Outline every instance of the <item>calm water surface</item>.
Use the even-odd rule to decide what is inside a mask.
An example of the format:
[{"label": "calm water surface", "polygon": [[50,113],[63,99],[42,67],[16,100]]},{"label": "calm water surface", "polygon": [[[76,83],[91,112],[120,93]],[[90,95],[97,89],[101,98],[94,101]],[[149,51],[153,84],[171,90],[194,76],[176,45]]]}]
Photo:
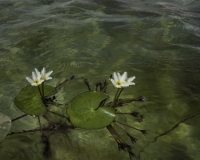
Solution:
[{"label": "calm water surface", "polygon": [[[67,102],[77,94],[87,89],[83,82],[84,78],[88,78],[91,84],[104,79],[108,79],[109,75],[115,71],[122,72],[127,71],[130,76],[135,75],[135,85],[123,90],[122,97],[131,98],[143,95],[148,99],[144,102],[134,102],[119,109],[125,112],[136,110],[144,116],[143,122],[138,122],[135,118],[128,115],[118,116],[119,120],[135,127],[148,130],[148,134],[144,136],[134,130],[126,128],[128,132],[135,136],[138,140],[134,147],[133,152],[137,155],[137,159],[146,160],[200,160],[199,150],[200,146],[200,105],[200,1],[193,0],[86,0],[0,0],[0,91],[0,111],[12,119],[23,114],[20,110],[15,107],[13,100],[22,88],[28,85],[25,77],[30,76],[33,69],[45,67],[49,70],[53,70],[52,79],[48,84],[55,86],[71,75],[75,75],[76,79],[72,81],[57,94],[58,102]],[[103,160],[129,160],[128,152],[118,151],[117,144],[106,129],[90,130],[77,129],[64,132],[60,131],[48,132],[51,153],[43,155],[44,147],[41,141],[41,132],[14,134],[6,137],[0,144],[0,159],[5,160]],[[36,117],[28,116],[12,123],[11,133],[38,128],[39,124]],[[107,90],[112,100],[116,89],[110,84]],[[118,132],[127,143],[132,144],[122,131]],[[61,119],[52,117],[53,120],[62,123]],[[58,111],[62,112],[66,108],[60,107]],[[42,122],[45,127],[46,122],[42,118]],[[179,122],[183,122],[176,126]]]}]

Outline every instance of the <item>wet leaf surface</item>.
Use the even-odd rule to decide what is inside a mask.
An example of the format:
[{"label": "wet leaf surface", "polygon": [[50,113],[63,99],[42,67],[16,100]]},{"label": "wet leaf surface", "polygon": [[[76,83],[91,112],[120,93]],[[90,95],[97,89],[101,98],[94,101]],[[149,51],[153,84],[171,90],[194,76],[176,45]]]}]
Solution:
[{"label": "wet leaf surface", "polygon": [[102,102],[108,98],[108,95],[100,92],[91,91],[87,91],[87,92],[82,93],[77,96],[73,99],[71,101],[68,105],[67,109],[67,113],[69,116],[72,123],[76,126],[81,128],[90,129],[97,129],[105,127],[111,123],[115,117],[115,110],[111,107],[99,107],[99,106]]},{"label": "wet leaf surface", "polygon": [[[23,88],[15,98],[14,102],[15,102],[16,107],[20,109],[23,112],[27,114],[32,115],[38,116],[43,115],[45,114],[47,110],[45,106],[42,101],[39,91],[37,87],[28,86],[24,88]],[[47,85],[45,85],[44,88],[44,94],[47,95],[54,91],[54,87]]]}]

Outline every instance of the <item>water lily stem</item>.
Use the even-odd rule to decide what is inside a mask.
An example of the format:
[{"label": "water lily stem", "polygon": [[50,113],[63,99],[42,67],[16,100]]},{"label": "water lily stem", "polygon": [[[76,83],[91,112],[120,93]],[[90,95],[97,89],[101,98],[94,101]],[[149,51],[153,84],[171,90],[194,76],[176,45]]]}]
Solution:
[{"label": "water lily stem", "polygon": [[41,96],[42,99],[43,97],[43,96],[39,86],[38,85],[38,89]]},{"label": "water lily stem", "polygon": [[112,106],[114,107],[116,104],[116,99],[118,95],[118,93],[120,89],[118,88],[116,93],[114,99]]},{"label": "water lily stem", "polygon": [[44,81],[42,84],[42,94],[44,98]]},{"label": "water lily stem", "polygon": [[43,133],[42,128],[40,120],[40,117],[38,115],[38,121],[40,126],[40,130],[43,135]]},{"label": "water lily stem", "polygon": [[123,142],[118,134],[110,124],[108,127],[107,125],[107,128],[108,130],[116,141],[118,143],[123,143]]},{"label": "water lily stem", "polygon": [[120,128],[121,128],[127,135],[128,133],[119,123],[115,121],[114,124]]},{"label": "water lily stem", "polygon": [[119,89],[119,87],[115,95],[114,101],[112,107],[113,105],[113,107],[117,105],[119,97],[123,90],[123,88]]},{"label": "water lily stem", "polygon": [[128,127],[139,131],[143,131],[143,130],[133,127],[123,123],[116,121],[114,121],[115,123],[118,122],[117,123]]},{"label": "water lily stem", "polygon": [[121,88],[121,89],[116,99],[118,100],[120,95],[124,88]]},{"label": "water lily stem", "polygon": [[[43,128],[43,131],[50,131],[55,130],[64,131],[67,129],[65,128],[74,129],[74,126],[67,126],[69,125],[64,126],[59,124],[58,125],[54,124],[55,125],[50,125],[49,127]],[[33,129],[29,130],[24,130],[20,132],[12,132],[6,135],[9,135],[7,136],[15,134],[27,133],[31,133],[39,131],[42,131],[39,129]]]},{"label": "water lily stem", "polygon": [[134,137],[129,134],[124,128],[125,127],[121,127],[123,126],[121,125],[117,122],[115,120],[114,124],[124,131],[128,137],[129,137],[132,142],[132,143],[136,143],[137,139],[137,138]]},{"label": "water lily stem", "polygon": [[26,116],[28,115],[26,114],[24,114],[11,120],[13,122],[17,120]]},{"label": "water lily stem", "polygon": [[55,124],[53,122],[49,120],[49,118],[45,115],[43,115],[44,119],[50,124]]}]

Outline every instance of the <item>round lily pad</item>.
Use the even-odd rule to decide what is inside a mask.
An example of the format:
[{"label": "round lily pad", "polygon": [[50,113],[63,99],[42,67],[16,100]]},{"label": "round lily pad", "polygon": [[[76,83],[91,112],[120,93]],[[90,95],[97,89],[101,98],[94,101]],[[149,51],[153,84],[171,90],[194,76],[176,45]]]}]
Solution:
[{"label": "round lily pad", "polygon": [[[43,115],[45,114],[47,110],[45,105],[43,104],[40,93],[39,92],[38,87],[32,86],[28,86],[24,88],[23,88],[15,98],[14,102],[15,102],[16,107],[17,107],[23,112],[30,115],[38,116]],[[53,92],[55,88],[49,85],[44,85],[44,91],[45,95],[47,95]]]},{"label": "round lily pad", "polygon": [[114,120],[115,116],[115,109],[111,107],[101,106],[106,100],[108,97],[108,95],[101,92],[92,91],[88,91],[83,93],[82,93],[77,96],[71,100],[67,107],[67,114],[69,115],[71,123],[80,128],[89,129],[98,129],[103,128],[109,125]]},{"label": "round lily pad", "polygon": [[0,113],[0,141],[2,141],[6,136],[10,130],[11,126],[11,119],[7,116],[2,113]]}]

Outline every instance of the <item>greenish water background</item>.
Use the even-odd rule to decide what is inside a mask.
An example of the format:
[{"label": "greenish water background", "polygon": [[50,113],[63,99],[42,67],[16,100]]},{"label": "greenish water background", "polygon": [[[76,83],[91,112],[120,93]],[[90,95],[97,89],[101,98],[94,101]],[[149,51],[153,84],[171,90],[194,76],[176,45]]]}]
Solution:
[{"label": "greenish water background", "polygon": [[[57,99],[61,102],[68,102],[73,96],[87,89],[82,82],[85,77],[92,83],[104,79],[108,79],[109,75],[115,71],[123,72],[127,71],[130,76],[136,76],[135,85],[124,90],[122,97],[131,98],[142,95],[147,98],[147,102],[135,102],[121,108],[122,112],[135,110],[145,115],[144,120],[140,123],[129,115],[117,117],[122,121],[139,128],[148,130],[148,135],[144,136],[134,130],[126,129],[139,139],[135,145],[133,151],[137,156],[140,152],[140,160],[199,160],[200,134],[199,124],[200,117],[196,116],[185,121],[172,131],[160,137],[145,148],[149,141],[153,141],[155,137],[170,129],[180,121],[200,111],[200,69],[199,65],[200,57],[200,19],[200,2],[193,0],[173,0],[168,1],[146,0],[141,1],[137,0],[124,1],[120,0],[75,0],[71,1],[63,0],[52,1],[32,0],[0,0],[0,91],[0,111],[12,119],[23,114],[15,107],[13,100],[20,90],[28,84],[25,77],[30,76],[32,71],[35,67],[39,69],[46,68],[54,71],[52,75],[53,79],[48,84],[55,86],[71,75],[75,75],[76,79],[72,81],[60,91]],[[7,160],[27,159],[34,160],[69,160],[104,159],[113,160],[130,159],[125,151],[118,151],[117,144],[106,129],[96,130],[87,130],[77,129],[68,131],[67,134],[57,131],[49,133],[52,153],[48,158],[43,156],[42,152],[44,147],[39,132],[18,134],[9,136],[0,143],[0,159]],[[37,128],[38,123],[36,118],[29,116],[13,123],[10,131],[14,132]],[[109,84],[108,92],[112,100],[116,89]],[[132,144],[124,133],[120,132],[126,142]]]}]

